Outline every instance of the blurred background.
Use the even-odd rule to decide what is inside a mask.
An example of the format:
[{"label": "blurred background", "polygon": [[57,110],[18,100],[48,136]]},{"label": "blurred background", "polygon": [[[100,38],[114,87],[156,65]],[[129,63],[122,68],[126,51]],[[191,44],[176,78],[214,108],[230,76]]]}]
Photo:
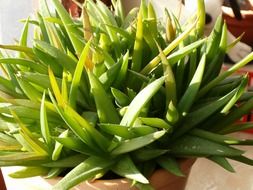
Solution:
[{"label": "blurred background", "polygon": [[32,15],[36,9],[37,9],[39,0],[0,0],[0,43],[6,44],[10,44],[19,39],[19,38],[23,25],[19,20],[26,18]]}]

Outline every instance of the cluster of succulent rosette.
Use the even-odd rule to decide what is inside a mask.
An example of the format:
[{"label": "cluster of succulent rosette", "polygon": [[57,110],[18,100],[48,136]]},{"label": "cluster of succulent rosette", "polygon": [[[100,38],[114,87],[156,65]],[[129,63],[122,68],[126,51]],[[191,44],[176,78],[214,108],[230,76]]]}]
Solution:
[{"label": "cluster of succulent rosette", "polygon": [[[147,178],[157,167],[161,167],[176,175],[183,176],[176,159],[206,157],[230,171],[234,170],[226,159],[231,159],[252,165],[253,161],[243,156],[243,151],[231,145],[253,145],[253,140],[242,140],[227,136],[226,134],[251,128],[253,124],[236,122],[253,108],[253,93],[247,91],[248,76],[232,75],[253,59],[253,52],[226,71],[221,71],[225,54],[240,38],[231,44],[227,44],[227,29],[221,18],[218,19],[212,33],[205,38],[203,32],[205,11],[202,0],[198,0],[198,12],[181,25],[172,13],[165,11],[166,22],[157,18],[152,4],[147,4],[143,1],[139,9],[134,7],[126,16],[120,0],[112,1],[113,6],[109,8],[99,1],[86,0],[82,8],[82,16],[78,19],[72,19],[58,0],[51,0],[56,10],[50,12],[46,0],[40,0],[41,8],[35,19],[26,19],[20,40],[14,45],[0,45],[0,64],[3,74],[0,78],[0,166],[25,166],[22,170],[12,173],[12,177],[28,177],[41,174],[46,177],[54,177],[64,173],[65,177],[53,188],[66,190],[85,180],[100,178],[110,173],[133,180],[134,184],[141,189],[152,189]],[[34,38],[31,46],[27,44],[28,27],[34,25]],[[14,55],[5,49],[15,51]]]}]

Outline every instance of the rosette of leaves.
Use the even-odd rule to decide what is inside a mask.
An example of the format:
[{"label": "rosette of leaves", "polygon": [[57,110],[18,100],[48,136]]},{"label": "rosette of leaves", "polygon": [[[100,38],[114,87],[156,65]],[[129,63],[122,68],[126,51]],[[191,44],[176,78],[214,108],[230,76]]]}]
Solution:
[{"label": "rosette of leaves", "polygon": [[[243,156],[243,151],[231,145],[252,145],[253,141],[237,139],[224,135],[253,127],[252,123],[239,123],[240,118],[251,111],[253,107],[253,94],[247,91],[248,76],[232,75],[239,69],[253,59],[253,52],[227,70],[221,72],[224,55],[240,38],[231,44],[227,44],[227,29],[221,18],[218,19],[212,33],[207,37],[203,36],[204,17],[205,13],[202,0],[198,0],[198,13],[181,26],[175,16],[167,11],[165,24],[158,19],[151,4],[142,3],[139,9],[135,8],[125,15],[120,1],[113,1],[113,7],[109,8],[99,1],[86,0],[82,8],[82,18],[73,20],[58,0],[51,0],[56,11],[50,12],[46,0],[41,0],[41,11],[37,13],[36,19],[26,19],[20,40],[14,45],[0,45],[1,49],[0,61],[3,74],[0,78],[1,105],[0,110],[1,126],[0,131],[0,166],[25,166],[22,170],[15,172],[10,176],[19,178],[42,175],[48,178],[66,174],[64,178],[53,188],[58,189],[69,189],[82,181],[101,178],[113,173],[131,180],[141,189],[152,189],[148,180],[149,175],[159,166],[176,175],[182,176],[177,160],[181,158],[192,158],[205,157],[215,162],[227,170],[234,171],[227,158],[252,165],[252,160]],[[33,25],[34,29],[33,45],[27,45],[28,28]],[[4,49],[15,51],[13,55]]]}]

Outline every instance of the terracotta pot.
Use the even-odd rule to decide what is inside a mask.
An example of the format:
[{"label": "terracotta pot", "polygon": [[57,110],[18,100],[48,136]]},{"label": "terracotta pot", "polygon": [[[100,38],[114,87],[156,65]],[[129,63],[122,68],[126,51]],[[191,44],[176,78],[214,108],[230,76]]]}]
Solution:
[{"label": "terracotta pot", "polygon": [[[79,7],[71,0],[62,0],[62,3],[65,8],[70,14],[72,17],[76,18],[80,16],[81,11]],[[82,3],[84,1],[78,1]]]},{"label": "terracotta pot", "polygon": [[[77,18],[80,17],[81,13],[81,9],[71,0],[62,0],[62,3],[65,8],[70,14],[73,18]],[[108,6],[112,5],[111,4],[111,0],[102,0],[102,2],[103,2]],[[80,3],[82,3],[86,0],[76,0]]]},{"label": "terracotta pot", "polygon": [[251,46],[253,46],[253,10],[241,10],[241,12],[243,19],[241,20],[237,20],[234,16],[232,9],[228,7],[224,7],[222,8],[223,12],[223,17],[226,21],[229,31],[235,36],[237,37],[241,35],[243,33],[245,33],[241,41]]},{"label": "terracotta pot", "polygon": [[[157,170],[149,179],[151,184],[154,188],[156,190],[184,190],[187,180],[187,178],[190,172],[192,166],[195,161],[195,159],[189,159],[182,161],[180,164],[182,171],[185,173],[186,177],[178,177],[162,169]],[[131,186],[131,182],[126,179],[115,179],[111,180],[98,180],[86,182],[84,182],[75,187],[74,190],[137,190],[136,188],[132,187]],[[60,179],[61,178],[56,178],[58,179],[50,179],[46,181],[52,185],[53,185],[57,183]]]},{"label": "terracotta pot", "polygon": [[2,190],[6,190],[5,182],[2,174],[2,173],[0,168],[0,189]]}]

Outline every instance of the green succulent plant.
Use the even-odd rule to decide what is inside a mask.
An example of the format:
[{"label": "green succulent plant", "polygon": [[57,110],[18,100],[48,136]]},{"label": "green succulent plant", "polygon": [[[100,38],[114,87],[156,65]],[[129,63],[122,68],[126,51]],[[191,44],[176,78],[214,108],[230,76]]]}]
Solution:
[{"label": "green succulent plant", "polygon": [[[0,59],[2,74],[0,78],[0,122],[0,166],[23,166],[25,168],[10,175],[19,178],[41,175],[50,178],[65,172],[65,176],[53,189],[67,190],[85,180],[101,178],[111,172],[131,180],[141,189],[151,189],[147,176],[159,166],[176,175],[182,176],[177,159],[205,157],[215,162],[227,170],[234,171],[227,158],[252,165],[253,161],[243,156],[243,151],[231,145],[253,145],[253,140],[241,140],[224,135],[253,127],[251,122],[246,123],[236,122],[253,109],[253,93],[247,91],[248,76],[232,75],[253,59],[253,52],[224,72],[220,72],[226,51],[235,45],[239,38],[233,44],[227,44],[227,29],[221,18],[218,19],[212,33],[207,37],[203,36],[204,12],[203,0],[198,0],[198,13],[181,26],[174,15],[166,10],[166,24],[156,18],[156,14],[151,4],[142,3],[140,9],[134,8],[125,16],[120,0],[114,1],[111,9],[99,1],[86,0],[82,7],[83,13],[80,19],[71,18],[58,0],[51,0],[56,11],[50,12],[46,0],[40,0],[41,8],[35,20],[27,19],[19,42],[15,45],[0,45],[1,50]],[[28,29],[30,25],[34,25],[34,38],[32,46],[27,45]],[[14,50],[17,54],[13,55],[3,49]]]}]

